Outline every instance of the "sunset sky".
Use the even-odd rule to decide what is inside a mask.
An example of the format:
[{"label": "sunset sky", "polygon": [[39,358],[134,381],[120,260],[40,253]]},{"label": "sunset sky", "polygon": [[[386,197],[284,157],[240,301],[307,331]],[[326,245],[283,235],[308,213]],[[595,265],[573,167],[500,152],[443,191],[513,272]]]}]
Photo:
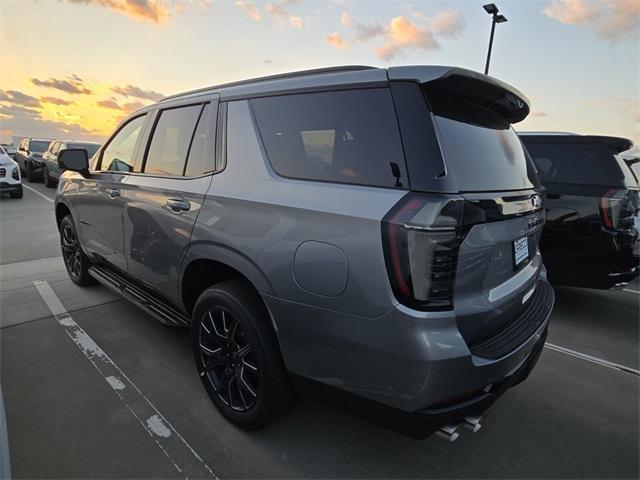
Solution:
[{"label": "sunset sky", "polygon": [[[129,112],[169,94],[233,80],[316,67],[350,64],[382,66],[416,64],[453,65],[483,71],[491,22],[480,1],[349,1],[273,0],[269,2],[246,0],[1,0],[0,5],[0,140],[10,142],[12,135],[103,140],[119,120]],[[533,114],[515,128],[525,130],[556,130],[627,136],[640,144],[640,0],[503,0],[496,2],[509,21],[497,27],[490,74],[515,85],[531,99]]]}]

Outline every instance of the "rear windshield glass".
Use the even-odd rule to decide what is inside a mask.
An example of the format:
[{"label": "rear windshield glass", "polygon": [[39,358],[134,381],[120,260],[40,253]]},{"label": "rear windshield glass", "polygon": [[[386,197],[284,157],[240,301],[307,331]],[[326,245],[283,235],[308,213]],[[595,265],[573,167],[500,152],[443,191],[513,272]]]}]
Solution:
[{"label": "rear windshield glass", "polygon": [[524,150],[518,136],[511,127],[497,124],[482,126],[436,115],[435,119],[446,166],[454,172],[460,191],[512,190],[533,188],[536,186],[528,166]]},{"label": "rear windshield glass", "polygon": [[91,158],[95,153],[99,147],[99,145],[91,144],[84,144],[80,143],[78,144],[69,144],[68,148],[73,149],[85,149],[87,152],[89,158]]},{"label": "rear windshield glass", "polygon": [[49,141],[36,141],[32,140],[30,141],[29,142],[29,150],[33,152],[39,152],[41,153],[46,151],[47,150],[50,143]]},{"label": "rear windshield glass", "polygon": [[609,182],[602,162],[603,156],[613,159],[611,155],[595,145],[589,144],[568,143],[552,142],[554,143],[528,142],[524,139],[526,146],[537,168],[541,182],[553,182],[579,184],[607,185]]}]

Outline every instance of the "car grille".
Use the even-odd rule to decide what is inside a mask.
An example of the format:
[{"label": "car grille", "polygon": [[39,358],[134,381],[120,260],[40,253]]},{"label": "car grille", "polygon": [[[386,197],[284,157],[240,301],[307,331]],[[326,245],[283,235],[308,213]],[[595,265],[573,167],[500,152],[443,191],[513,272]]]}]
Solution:
[{"label": "car grille", "polygon": [[5,177],[6,175],[6,169],[4,168],[0,168],[0,177]]},{"label": "car grille", "polygon": [[545,321],[554,297],[552,287],[546,282],[539,281],[532,297],[524,306],[515,319],[500,330],[492,333],[490,337],[478,340],[468,345],[471,352],[475,355],[486,358],[493,359],[501,358],[514,350],[528,340]]}]

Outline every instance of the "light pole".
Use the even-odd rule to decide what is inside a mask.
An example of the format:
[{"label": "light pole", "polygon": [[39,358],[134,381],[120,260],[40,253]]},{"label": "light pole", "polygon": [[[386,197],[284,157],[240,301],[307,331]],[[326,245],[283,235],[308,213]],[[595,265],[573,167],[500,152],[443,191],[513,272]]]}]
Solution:
[{"label": "light pole", "polygon": [[496,23],[502,23],[507,22],[507,18],[504,15],[498,14],[499,11],[497,6],[493,3],[482,6],[488,14],[492,15],[492,24],[490,38],[484,75],[488,74],[491,55],[493,41]]}]

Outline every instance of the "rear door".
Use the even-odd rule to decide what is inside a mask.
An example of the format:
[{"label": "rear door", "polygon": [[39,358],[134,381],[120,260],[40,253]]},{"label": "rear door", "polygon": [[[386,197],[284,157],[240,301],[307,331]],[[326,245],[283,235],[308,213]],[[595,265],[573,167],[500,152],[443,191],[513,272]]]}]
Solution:
[{"label": "rear door", "polygon": [[178,278],[182,261],[191,237],[192,230],[211,180],[214,168],[214,144],[218,99],[210,96],[184,104],[169,104],[156,112],[153,126],[145,152],[140,173],[128,176],[122,186],[124,230],[124,241],[129,273],[138,280],[178,303]]}]

